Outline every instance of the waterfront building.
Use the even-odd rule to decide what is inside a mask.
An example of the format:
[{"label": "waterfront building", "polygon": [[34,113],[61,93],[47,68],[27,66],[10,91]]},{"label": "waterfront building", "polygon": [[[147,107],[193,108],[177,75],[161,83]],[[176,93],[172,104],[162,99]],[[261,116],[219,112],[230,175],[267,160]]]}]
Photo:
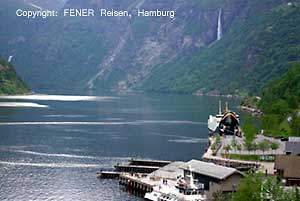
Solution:
[{"label": "waterfront building", "polygon": [[188,179],[192,173],[194,179],[199,183],[204,184],[204,189],[207,195],[207,198],[211,198],[213,193],[219,191],[225,194],[228,193],[235,192],[240,181],[243,176],[243,174],[234,168],[227,167],[223,166],[196,160],[191,160],[185,164],[181,167],[184,171],[184,176],[185,180],[189,180]]},{"label": "waterfront building", "polygon": [[300,156],[294,155],[276,155],[275,160],[275,164],[274,168],[275,170],[275,174],[285,180],[286,187],[287,186],[300,186]]}]

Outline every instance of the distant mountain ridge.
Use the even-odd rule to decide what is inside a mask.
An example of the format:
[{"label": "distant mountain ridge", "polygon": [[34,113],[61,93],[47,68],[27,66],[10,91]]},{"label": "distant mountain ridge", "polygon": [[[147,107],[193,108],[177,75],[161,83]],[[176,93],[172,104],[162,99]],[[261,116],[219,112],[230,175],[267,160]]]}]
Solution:
[{"label": "distant mountain ridge", "polygon": [[[117,0],[70,0],[63,5],[67,8],[93,8],[97,10],[101,8],[125,10],[134,10],[141,8],[148,10],[159,9],[176,11],[176,19],[162,18],[145,18],[141,17],[125,18],[64,18],[60,17],[51,19],[31,21],[25,20],[16,20],[13,16],[7,17],[5,22],[0,22],[0,33],[5,36],[6,40],[0,40],[0,50],[7,55],[16,54],[14,62],[19,73],[33,89],[78,88],[93,90],[138,90],[159,92],[192,93],[200,90],[204,92],[217,91],[221,93],[233,93],[256,92],[267,82],[286,71],[286,62],[299,60],[299,43],[297,35],[299,28],[299,6],[287,0],[252,0],[190,0],[186,1],[178,0],[167,1],[163,0],[131,0],[127,1]],[[218,40],[218,28],[221,24],[222,38]],[[1,7],[9,5],[8,0],[0,1]],[[6,24],[13,21],[15,26],[11,27]],[[25,31],[21,32],[17,27],[24,27]],[[8,11],[0,10],[4,15]],[[8,36],[4,33],[13,33]]]}]

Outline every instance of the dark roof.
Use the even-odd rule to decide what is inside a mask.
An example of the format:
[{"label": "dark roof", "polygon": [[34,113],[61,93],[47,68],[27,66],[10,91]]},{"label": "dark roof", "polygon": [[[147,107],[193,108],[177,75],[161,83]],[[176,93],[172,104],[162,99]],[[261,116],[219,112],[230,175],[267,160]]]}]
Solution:
[{"label": "dark roof", "polygon": [[282,170],[284,171],[283,176],[286,178],[300,178],[300,156],[290,155],[276,155],[275,160],[275,166],[274,168],[278,170]]},{"label": "dark roof", "polygon": [[190,167],[192,172],[195,172],[199,174],[215,178],[221,180],[225,179],[235,173],[238,172],[236,169],[228,167],[217,165],[213,163],[209,163],[201,161],[195,160],[191,160],[183,165],[181,168],[185,170],[190,170]]},{"label": "dark roof", "polygon": [[289,152],[295,155],[296,155],[300,154],[300,141],[288,141],[287,143],[286,141],[285,152]]}]

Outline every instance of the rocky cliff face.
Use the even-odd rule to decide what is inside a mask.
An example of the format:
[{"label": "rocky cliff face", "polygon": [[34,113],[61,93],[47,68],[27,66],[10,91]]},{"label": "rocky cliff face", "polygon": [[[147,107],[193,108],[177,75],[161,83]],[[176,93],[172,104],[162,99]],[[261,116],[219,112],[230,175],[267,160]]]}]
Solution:
[{"label": "rocky cliff face", "polygon": [[[9,54],[18,54],[15,58],[17,69],[25,79],[36,89],[47,88],[68,88],[72,82],[72,87],[84,88],[94,90],[111,89],[123,90],[145,88],[151,77],[161,74],[160,71],[169,74],[182,74],[184,65],[180,66],[175,69],[166,68],[167,72],[161,67],[166,65],[171,66],[175,63],[185,62],[184,60],[199,56],[203,52],[219,43],[218,38],[218,27],[224,37],[229,33],[234,24],[245,21],[253,15],[265,12],[287,1],[277,0],[261,3],[261,1],[235,0],[173,0],[169,1],[161,0],[131,0],[127,1],[119,0],[69,0],[64,6],[68,8],[93,8],[98,10],[102,8],[121,10],[129,10],[133,12],[139,8],[150,10],[160,9],[165,10],[176,10],[176,18],[138,17],[127,18],[105,17],[81,18],[58,18],[35,22],[29,25],[38,28],[34,30],[26,30],[27,34],[15,34],[7,41],[16,41],[11,45],[4,44],[4,53]],[[251,67],[252,59],[248,62]],[[31,66],[30,70],[24,66]],[[25,26],[24,21],[20,26]],[[177,79],[178,75],[171,79]]]}]

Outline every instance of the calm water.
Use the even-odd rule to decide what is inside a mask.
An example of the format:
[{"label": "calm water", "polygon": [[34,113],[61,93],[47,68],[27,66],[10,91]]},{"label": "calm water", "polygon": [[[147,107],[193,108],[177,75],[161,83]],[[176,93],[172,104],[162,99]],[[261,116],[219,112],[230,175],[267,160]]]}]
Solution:
[{"label": "calm water", "polygon": [[117,182],[113,180],[97,180],[95,174],[101,169],[111,169],[114,164],[125,162],[132,157],[151,159],[176,160],[182,160],[186,161],[193,158],[200,158],[207,144],[207,118],[209,114],[217,112],[218,98],[200,97],[173,95],[140,95],[133,95],[122,96],[110,95],[115,98],[105,100],[101,99],[76,101],[42,100],[0,100],[0,102],[31,102],[48,106],[47,108],[0,107],[0,200],[134,200],[140,199],[120,189]]}]

